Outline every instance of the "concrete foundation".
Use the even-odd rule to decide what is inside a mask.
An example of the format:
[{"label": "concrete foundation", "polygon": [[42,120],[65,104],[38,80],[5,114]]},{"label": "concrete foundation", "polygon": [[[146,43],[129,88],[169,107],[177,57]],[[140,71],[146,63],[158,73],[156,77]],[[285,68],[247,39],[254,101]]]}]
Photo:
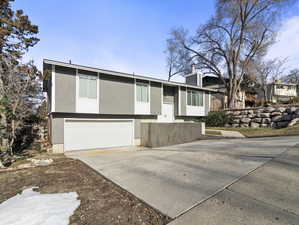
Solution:
[{"label": "concrete foundation", "polygon": [[64,153],[64,144],[53,144],[52,147],[52,152],[55,153]]},{"label": "concrete foundation", "polygon": [[141,123],[141,145],[147,147],[157,147],[166,146],[190,142],[197,140],[203,135],[205,134],[205,123],[195,123],[191,122],[177,123],[160,123],[154,122],[156,123]]}]

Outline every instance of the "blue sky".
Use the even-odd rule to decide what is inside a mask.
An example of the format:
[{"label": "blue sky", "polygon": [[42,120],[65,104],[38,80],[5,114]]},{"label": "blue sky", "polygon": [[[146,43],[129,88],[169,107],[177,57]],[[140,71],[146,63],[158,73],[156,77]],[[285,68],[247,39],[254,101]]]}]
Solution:
[{"label": "blue sky", "polygon": [[[192,0],[185,1],[181,0],[78,0],[67,1],[55,0],[42,1],[34,0],[16,0],[13,4],[14,9],[23,9],[30,18],[34,24],[38,25],[40,30],[39,36],[41,40],[35,47],[30,50],[25,59],[33,59],[40,68],[43,57],[61,61],[67,61],[71,59],[73,63],[87,65],[107,69],[131,73],[140,74],[167,79],[165,63],[165,42],[172,27],[183,26],[192,32],[202,23],[209,19],[214,10],[214,1],[210,0],[206,1]],[[278,50],[272,49],[272,56],[281,55],[281,50],[291,37],[295,47],[289,52],[292,58],[299,67],[299,7],[295,7],[288,17],[284,18],[284,31],[279,37],[281,42]],[[295,41],[294,34],[297,37]]]}]

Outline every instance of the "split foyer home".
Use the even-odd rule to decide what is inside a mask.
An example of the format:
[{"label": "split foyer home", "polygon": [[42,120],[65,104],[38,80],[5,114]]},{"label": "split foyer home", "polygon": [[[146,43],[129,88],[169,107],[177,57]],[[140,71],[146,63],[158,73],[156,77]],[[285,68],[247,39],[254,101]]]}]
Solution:
[{"label": "split foyer home", "polygon": [[294,98],[298,97],[299,95],[299,87],[297,84],[283,83],[279,81],[276,81],[268,85],[267,90],[268,100],[273,103],[287,103]]},{"label": "split foyer home", "polygon": [[49,136],[54,152],[59,152],[124,146],[137,145],[140,143],[140,137],[141,133],[140,128],[142,122],[163,122],[167,123],[191,121],[207,115],[210,109],[210,98],[211,94],[214,90],[202,87],[202,79],[200,74],[195,72],[186,77],[186,83],[171,82],[163,80],[131,74],[105,70],[84,66],[44,59],[43,64],[43,68],[45,76],[44,83],[44,90],[47,94],[48,99],[49,119],[48,123],[49,129]]}]

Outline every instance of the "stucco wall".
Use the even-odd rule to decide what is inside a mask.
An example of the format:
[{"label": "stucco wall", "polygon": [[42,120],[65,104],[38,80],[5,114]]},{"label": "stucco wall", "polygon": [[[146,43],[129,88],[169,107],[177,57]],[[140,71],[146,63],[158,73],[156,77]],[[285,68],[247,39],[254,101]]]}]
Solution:
[{"label": "stucco wall", "polygon": [[151,95],[150,110],[151,114],[157,114],[155,115],[161,114],[161,100],[162,92],[161,83],[153,82],[151,82],[151,86],[150,95]]},{"label": "stucco wall", "polygon": [[76,70],[71,68],[63,67],[59,66],[55,66],[55,111],[58,112],[75,112],[76,110]]},{"label": "stucco wall", "polygon": [[51,135],[52,139],[51,142],[53,145],[56,144],[63,144],[64,142],[64,118],[52,118],[51,123],[52,126],[51,129],[52,134]]},{"label": "stucco wall", "polygon": [[197,140],[204,134],[205,130],[204,123],[198,123],[186,122],[184,123],[141,123],[141,145],[148,147],[157,147],[171,145],[184,143],[193,141]]},{"label": "stucco wall", "polygon": [[181,107],[181,111],[180,115],[183,116],[187,115],[186,114],[186,103],[187,105],[186,100],[186,89],[185,87],[181,87],[180,92],[180,98],[181,102],[180,100]]},{"label": "stucco wall", "polygon": [[111,76],[103,74],[100,74],[100,100],[99,109],[100,113],[105,114],[134,114],[134,80],[130,78],[116,77]]}]

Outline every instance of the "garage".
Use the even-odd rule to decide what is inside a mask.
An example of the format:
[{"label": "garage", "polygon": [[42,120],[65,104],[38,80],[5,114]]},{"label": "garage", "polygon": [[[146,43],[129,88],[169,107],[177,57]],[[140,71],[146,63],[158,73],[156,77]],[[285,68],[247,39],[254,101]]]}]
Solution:
[{"label": "garage", "polygon": [[133,145],[133,132],[134,134],[133,125],[133,120],[97,120],[65,119],[64,128],[64,151],[82,150],[104,148],[124,146],[128,146]]}]

